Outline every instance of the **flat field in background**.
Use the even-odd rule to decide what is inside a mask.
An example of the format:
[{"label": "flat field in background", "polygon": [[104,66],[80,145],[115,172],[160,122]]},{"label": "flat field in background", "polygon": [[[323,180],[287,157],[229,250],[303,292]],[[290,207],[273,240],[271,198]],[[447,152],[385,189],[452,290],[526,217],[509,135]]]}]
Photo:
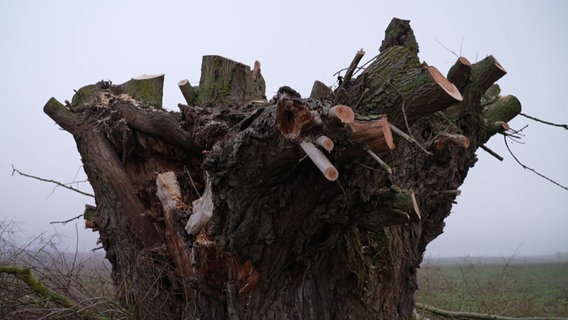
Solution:
[{"label": "flat field in background", "polygon": [[[418,272],[419,282],[419,289],[416,295],[417,302],[445,310],[480,313],[495,315],[522,317],[568,317],[568,260],[563,255],[538,258],[452,258],[426,259]],[[419,314],[431,319],[439,319],[433,315],[419,310]]]}]

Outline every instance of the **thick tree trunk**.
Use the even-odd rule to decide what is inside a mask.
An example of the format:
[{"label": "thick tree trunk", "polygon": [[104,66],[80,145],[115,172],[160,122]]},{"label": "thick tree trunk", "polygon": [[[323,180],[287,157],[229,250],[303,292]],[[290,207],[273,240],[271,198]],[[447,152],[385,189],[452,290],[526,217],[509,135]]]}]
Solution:
[{"label": "thick tree trunk", "polygon": [[[457,82],[457,87],[432,67],[422,65],[417,58],[418,46],[407,20],[392,19],[378,57],[355,78],[352,72],[334,93],[321,83],[314,87],[311,99],[303,99],[294,90],[283,86],[271,101],[264,100],[264,83],[258,61],[252,69],[240,63],[217,56],[204,57],[199,87],[191,87],[186,80],[178,83],[188,105],[179,105],[181,113],[161,110],[163,76],[144,76],[118,86],[103,82],[81,88],[66,107],[51,98],[43,110],[74,137],[96,196],[96,208],[88,208],[87,226],[99,231],[122,303],[138,319],[409,319],[412,313],[417,271],[427,244],[439,235],[468,170],[476,162],[475,150],[520,111],[520,103],[513,96],[502,97],[490,86],[506,72],[492,56],[472,65],[461,57],[447,77]],[[359,50],[349,69],[355,71],[364,51]]]}]

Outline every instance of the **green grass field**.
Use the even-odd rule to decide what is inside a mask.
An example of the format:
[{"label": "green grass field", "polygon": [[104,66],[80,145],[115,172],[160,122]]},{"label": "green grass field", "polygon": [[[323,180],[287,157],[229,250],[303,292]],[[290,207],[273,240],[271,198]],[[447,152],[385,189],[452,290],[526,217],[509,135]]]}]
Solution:
[{"label": "green grass field", "polygon": [[460,262],[426,261],[419,271],[419,289],[416,295],[416,301],[425,304],[448,310],[518,317],[568,317],[568,262],[551,259],[547,262],[535,261],[523,261],[519,259],[478,259],[466,258]]}]

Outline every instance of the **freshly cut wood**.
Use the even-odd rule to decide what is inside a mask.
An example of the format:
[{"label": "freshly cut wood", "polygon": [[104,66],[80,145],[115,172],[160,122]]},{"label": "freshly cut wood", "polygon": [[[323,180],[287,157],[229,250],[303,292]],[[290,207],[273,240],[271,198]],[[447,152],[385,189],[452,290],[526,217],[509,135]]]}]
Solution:
[{"label": "freshly cut wood", "polygon": [[343,123],[351,123],[355,120],[355,115],[353,111],[349,106],[343,105],[337,105],[335,106],[330,108],[328,112],[328,117],[337,119]]},{"label": "freshly cut wood", "polygon": [[433,80],[436,83],[451,97],[457,102],[462,101],[463,99],[462,95],[453,83],[452,83],[441,74],[438,69],[432,66],[425,66]]},{"label": "freshly cut wood", "polygon": [[300,145],[305,152],[312,161],[323,174],[328,181],[334,181],[338,178],[339,174],[337,170],[331,163],[322,151],[318,149],[315,145],[310,142],[306,141],[301,141]]},{"label": "freshly cut wood", "polygon": [[375,120],[363,121],[356,120],[348,124],[352,131],[352,132],[348,139],[352,141],[366,144],[372,151],[378,152],[392,150],[395,148],[391,130],[386,116],[382,116],[381,118]]},{"label": "freshly cut wood", "polygon": [[163,173],[157,175],[156,182],[157,190],[156,194],[161,202],[164,215],[166,245],[168,249],[170,256],[173,259],[178,275],[186,279],[190,279],[193,275],[191,259],[189,255],[190,250],[185,244],[184,239],[177,229],[177,222],[181,213],[187,209],[187,205],[182,200],[179,184],[174,172],[171,171]]},{"label": "freshly cut wood", "polygon": [[333,93],[333,92],[329,86],[328,86],[324,83],[318,80],[315,80],[310,94],[310,98],[314,99],[318,99],[329,98]]},{"label": "freshly cut wood", "polygon": [[194,102],[195,96],[193,88],[187,79],[185,79],[178,82],[178,85],[187,104],[190,106],[194,105]]},{"label": "freshly cut wood", "polygon": [[191,235],[197,234],[207,223],[211,219],[213,212],[214,205],[212,200],[211,181],[207,178],[206,185],[203,195],[197,200],[193,201],[192,205],[193,207],[193,212],[185,227],[186,232]]},{"label": "freshly cut wood", "polygon": [[424,67],[417,57],[408,50],[399,46],[393,46],[381,52],[378,58],[369,65],[362,75],[366,79],[365,86],[369,93],[357,100],[349,101],[352,105],[357,103],[356,113],[363,115],[387,114],[390,122],[400,128],[410,126],[417,120],[423,117],[445,109],[463,100],[462,96],[458,89],[439,72],[435,67],[429,66]]},{"label": "freshly cut wood", "polygon": [[466,136],[459,134],[445,133],[445,132],[440,134],[438,138],[434,141],[433,146],[433,150],[438,151],[442,150],[449,144],[457,145],[465,148],[469,148],[470,144],[470,140]]},{"label": "freshly cut wood", "polygon": [[326,136],[322,135],[315,139],[314,142],[318,145],[322,147],[327,151],[330,152],[332,151],[334,147],[334,143],[332,139]]},{"label": "freshly cut wood", "polygon": [[162,103],[164,79],[165,78],[164,74],[150,75],[145,74],[140,76],[135,77],[121,85],[120,86],[125,93],[140,101],[145,102],[150,105],[158,108],[162,108]]},{"label": "freshly cut wood", "polygon": [[291,99],[286,97],[282,97],[277,101],[276,118],[276,129],[287,139],[294,139],[300,136],[300,134],[303,128],[315,122],[320,122],[319,115],[311,110],[307,105],[295,99]]},{"label": "freshly cut wood", "polygon": [[451,82],[461,91],[468,82],[470,78],[471,68],[471,64],[467,58],[463,57],[459,57],[457,61],[454,64],[449,70],[447,75],[447,79]]}]

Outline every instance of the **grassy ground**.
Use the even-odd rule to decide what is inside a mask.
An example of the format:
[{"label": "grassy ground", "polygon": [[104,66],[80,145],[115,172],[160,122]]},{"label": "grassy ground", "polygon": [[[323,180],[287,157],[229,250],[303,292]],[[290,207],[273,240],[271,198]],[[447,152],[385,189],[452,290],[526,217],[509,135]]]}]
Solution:
[{"label": "grassy ground", "polygon": [[[416,301],[427,305],[446,310],[510,316],[568,317],[568,255],[546,260],[525,260],[517,258],[501,259],[456,259],[426,260],[419,271],[419,290],[416,295]],[[23,245],[14,245],[15,226],[10,222],[0,221],[0,270],[8,266],[24,266],[30,269],[33,277],[72,300],[72,307],[63,308],[61,303],[44,293],[33,291],[22,278],[8,272],[0,272],[0,319],[91,319],[93,314],[102,315],[111,319],[129,319],[130,315],[115,303],[115,291],[110,278],[110,267],[104,260],[102,254],[61,253],[54,238],[44,239],[40,236]],[[433,315],[418,311],[422,319],[440,319]]]},{"label": "grassy ground", "polygon": [[419,271],[419,290],[416,296],[416,301],[439,308],[455,311],[463,311],[499,315],[513,316],[568,317],[568,262],[564,261],[534,262],[517,259],[485,260],[468,258],[462,259],[461,263],[452,263],[448,264],[441,261],[427,261]]}]

